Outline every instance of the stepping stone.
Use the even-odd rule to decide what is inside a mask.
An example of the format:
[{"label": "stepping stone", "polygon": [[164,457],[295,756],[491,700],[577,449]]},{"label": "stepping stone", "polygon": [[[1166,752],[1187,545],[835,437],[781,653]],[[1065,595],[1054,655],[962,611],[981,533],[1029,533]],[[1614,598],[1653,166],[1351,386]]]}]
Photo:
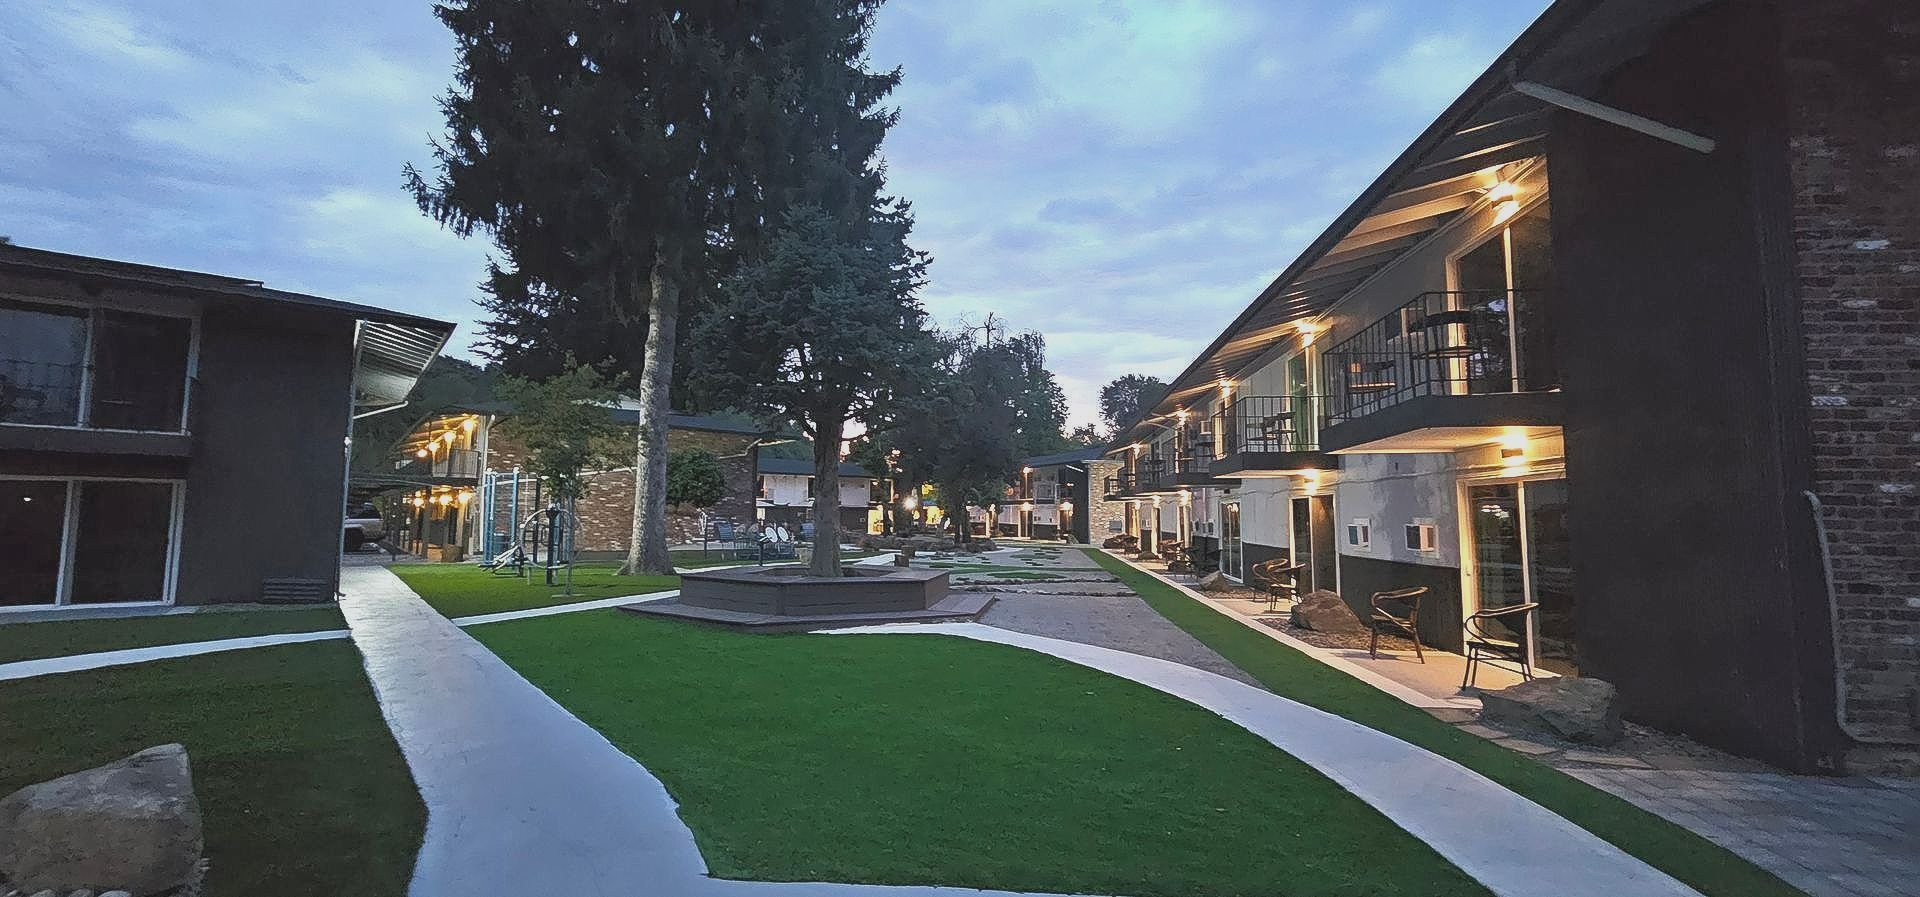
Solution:
[{"label": "stepping stone", "polygon": [[1532,756],[1539,756],[1554,753],[1559,749],[1535,742],[1517,738],[1506,738],[1495,741],[1495,743],[1512,750]]},{"label": "stepping stone", "polygon": [[1459,730],[1487,739],[1496,740],[1510,737],[1510,733],[1479,724],[1458,725]]},{"label": "stepping stone", "polygon": [[1580,751],[1567,751],[1561,758],[1568,761],[1623,768],[1646,769],[1652,768],[1651,764],[1636,757]]}]

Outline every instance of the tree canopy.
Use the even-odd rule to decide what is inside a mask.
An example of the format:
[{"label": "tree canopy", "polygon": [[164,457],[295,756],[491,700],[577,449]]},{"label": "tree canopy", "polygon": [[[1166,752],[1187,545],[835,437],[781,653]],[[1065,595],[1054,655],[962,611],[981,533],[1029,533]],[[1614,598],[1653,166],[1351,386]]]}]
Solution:
[{"label": "tree canopy", "polygon": [[943,514],[955,524],[957,539],[969,539],[968,506],[991,506],[1000,502],[1022,456],[1017,426],[1016,398],[1022,387],[1018,349],[986,327],[939,334],[940,349],[931,386],[918,397],[913,408],[901,416],[891,433],[903,475],[911,482],[935,485]]},{"label": "tree canopy", "polygon": [[619,431],[607,409],[618,397],[617,385],[590,366],[568,363],[559,374],[540,380],[504,377],[498,389],[513,411],[502,423],[502,429],[520,441],[527,452],[526,468],[546,482],[554,497],[562,503],[585,495],[585,471],[606,465],[614,457],[610,443]]},{"label": "tree canopy", "polygon": [[842,441],[848,422],[878,425],[884,404],[920,388],[929,347],[917,294],[927,261],[904,242],[912,221],[903,205],[889,203],[873,207],[866,221],[837,221],[815,206],[792,209],[761,260],[747,264],[725,286],[726,301],[695,331],[696,380],[702,388],[768,420],[794,426],[813,441],[816,574],[836,576],[839,514],[838,466]]},{"label": "tree canopy", "polygon": [[1141,415],[1150,410],[1166,395],[1169,386],[1158,378],[1139,374],[1126,374],[1107,383],[1099,393],[1100,412],[1112,438],[1119,438],[1122,430],[1134,424]]}]

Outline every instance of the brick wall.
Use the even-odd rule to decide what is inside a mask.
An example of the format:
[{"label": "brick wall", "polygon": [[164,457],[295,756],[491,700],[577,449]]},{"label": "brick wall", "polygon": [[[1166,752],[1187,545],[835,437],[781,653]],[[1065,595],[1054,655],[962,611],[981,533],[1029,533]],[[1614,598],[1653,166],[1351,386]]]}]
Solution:
[{"label": "brick wall", "polygon": [[[706,511],[709,518],[730,518],[742,526],[755,518],[755,453],[750,448],[755,438],[751,435],[674,428],[669,430],[669,451],[704,449],[718,456],[727,486],[726,498]],[[631,539],[634,478],[631,469],[618,469],[591,475],[576,510],[581,525],[580,550],[594,552],[625,552]],[[488,431],[488,470],[499,472],[524,464],[524,450],[511,434],[495,426]],[[671,506],[668,515],[668,537],[671,545],[698,541],[701,535],[701,509],[690,506]]]},{"label": "brick wall", "polygon": [[1811,401],[1816,490],[1824,506],[1840,617],[1836,640],[1846,712],[1857,733],[1905,742],[1920,741],[1914,707],[1920,683],[1920,4],[1864,0],[1781,0],[1788,89],[1795,245]]}]

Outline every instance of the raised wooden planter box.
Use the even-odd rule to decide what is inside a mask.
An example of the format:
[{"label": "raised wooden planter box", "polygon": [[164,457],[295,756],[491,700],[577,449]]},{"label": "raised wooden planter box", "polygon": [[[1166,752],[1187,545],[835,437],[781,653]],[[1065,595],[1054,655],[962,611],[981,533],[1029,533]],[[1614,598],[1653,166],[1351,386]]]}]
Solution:
[{"label": "raised wooden planter box", "polygon": [[794,617],[827,616],[875,612],[920,611],[930,609],[948,596],[948,575],[947,571],[877,566],[845,566],[841,577],[814,577],[801,566],[761,566],[682,574],[678,604],[740,613]]}]

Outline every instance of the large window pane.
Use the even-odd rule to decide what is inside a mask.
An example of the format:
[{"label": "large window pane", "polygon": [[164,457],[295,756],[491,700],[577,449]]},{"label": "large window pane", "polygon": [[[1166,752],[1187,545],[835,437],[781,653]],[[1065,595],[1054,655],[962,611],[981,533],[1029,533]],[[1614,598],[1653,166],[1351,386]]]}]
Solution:
[{"label": "large window pane", "polygon": [[186,319],[117,312],[102,312],[95,337],[94,362],[90,424],[97,428],[173,431],[181,430],[192,322]]},{"label": "large window pane", "polygon": [[56,602],[66,501],[66,483],[59,481],[0,480],[0,545],[5,546],[7,574],[0,577],[0,606],[51,604]]},{"label": "large window pane", "polygon": [[1568,511],[1567,481],[1558,479],[1528,482],[1525,486],[1529,575],[1535,601],[1539,603],[1536,652],[1538,665],[1564,675],[1576,675],[1579,668],[1575,637],[1575,598],[1570,536],[1567,523]]},{"label": "large window pane", "polygon": [[0,423],[9,423],[74,426],[78,421],[86,353],[87,321],[86,311],[0,301]]},{"label": "large window pane", "polygon": [[172,513],[172,484],[90,481],[81,484],[71,599],[74,604],[163,600]]}]

